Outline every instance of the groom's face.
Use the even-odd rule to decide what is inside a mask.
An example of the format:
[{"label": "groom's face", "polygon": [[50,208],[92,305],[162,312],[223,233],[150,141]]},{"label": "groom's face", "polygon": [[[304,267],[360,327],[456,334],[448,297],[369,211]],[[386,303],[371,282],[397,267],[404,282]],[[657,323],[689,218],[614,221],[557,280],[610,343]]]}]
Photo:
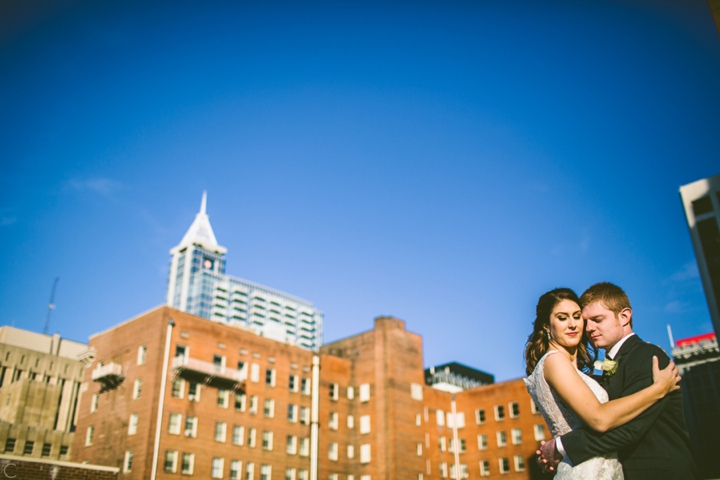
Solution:
[{"label": "groom's face", "polygon": [[614,312],[606,308],[602,302],[595,302],[585,306],[582,310],[582,316],[585,320],[587,333],[590,340],[593,345],[598,348],[609,349],[624,337],[625,331],[620,321]]}]

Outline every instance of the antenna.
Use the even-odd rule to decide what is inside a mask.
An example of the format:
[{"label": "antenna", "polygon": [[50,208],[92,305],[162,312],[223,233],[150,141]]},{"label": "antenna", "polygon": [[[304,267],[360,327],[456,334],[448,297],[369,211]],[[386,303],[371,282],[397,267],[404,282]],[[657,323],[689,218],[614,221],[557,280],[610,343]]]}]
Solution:
[{"label": "antenna", "polygon": [[671,327],[668,323],[667,327],[667,331],[671,348],[675,348],[675,345],[672,333]]},{"label": "antenna", "polygon": [[59,280],[59,276],[54,279],[50,299],[48,305],[48,309],[42,332],[43,334],[47,334],[47,330],[48,330],[51,313],[54,308],[55,310],[54,299],[57,284]]}]

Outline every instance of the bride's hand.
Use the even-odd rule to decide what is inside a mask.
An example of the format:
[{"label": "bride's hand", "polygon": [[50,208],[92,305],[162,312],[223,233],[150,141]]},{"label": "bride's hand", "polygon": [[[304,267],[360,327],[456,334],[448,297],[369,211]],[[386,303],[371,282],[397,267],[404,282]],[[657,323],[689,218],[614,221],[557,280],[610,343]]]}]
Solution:
[{"label": "bride's hand", "polygon": [[654,355],[653,360],[652,370],[653,378],[653,384],[659,387],[663,394],[663,396],[673,391],[681,389],[679,383],[681,379],[676,366],[671,360],[665,369],[661,370],[659,368],[658,358]]}]

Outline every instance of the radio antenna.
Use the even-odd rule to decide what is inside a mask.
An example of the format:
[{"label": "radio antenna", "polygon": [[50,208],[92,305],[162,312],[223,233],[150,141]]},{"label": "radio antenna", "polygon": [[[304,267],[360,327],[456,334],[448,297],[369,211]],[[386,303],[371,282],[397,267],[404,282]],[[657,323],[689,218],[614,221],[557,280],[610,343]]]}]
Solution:
[{"label": "radio antenna", "polygon": [[59,280],[59,277],[55,277],[53,284],[46,317],[44,324],[42,333],[47,335],[51,313],[55,309],[54,298],[57,284]]}]

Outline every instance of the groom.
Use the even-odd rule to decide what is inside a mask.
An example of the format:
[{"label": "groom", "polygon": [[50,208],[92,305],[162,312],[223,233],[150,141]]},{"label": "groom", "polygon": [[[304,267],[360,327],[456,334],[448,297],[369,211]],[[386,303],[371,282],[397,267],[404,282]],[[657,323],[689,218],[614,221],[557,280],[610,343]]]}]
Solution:
[{"label": "groom", "polygon": [[[617,452],[626,480],[648,480],[667,479],[687,480],[702,479],[692,457],[690,442],[683,412],[681,391],[674,391],[656,403],[643,413],[626,424],[604,433],[598,433],[586,427],[578,429],[544,443],[540,450],[541,456],[538,461],[545,471],[554,470],[559,462],[566,456],[574,466],[601,454]],[[582,315],[586,322],[586,330],[593,345],[606,350],[606,357],[616,363],[607,362],[600,382],[611,400],[632,394],[652,384],[652,357],[657,355],[661,368],[666,367],[670,360],[663,350],[658,347],[644,342],[632,332],[632,311],[628,297],[620,287],[610,283],[599,283],[592,286],[580,297]]]}]

